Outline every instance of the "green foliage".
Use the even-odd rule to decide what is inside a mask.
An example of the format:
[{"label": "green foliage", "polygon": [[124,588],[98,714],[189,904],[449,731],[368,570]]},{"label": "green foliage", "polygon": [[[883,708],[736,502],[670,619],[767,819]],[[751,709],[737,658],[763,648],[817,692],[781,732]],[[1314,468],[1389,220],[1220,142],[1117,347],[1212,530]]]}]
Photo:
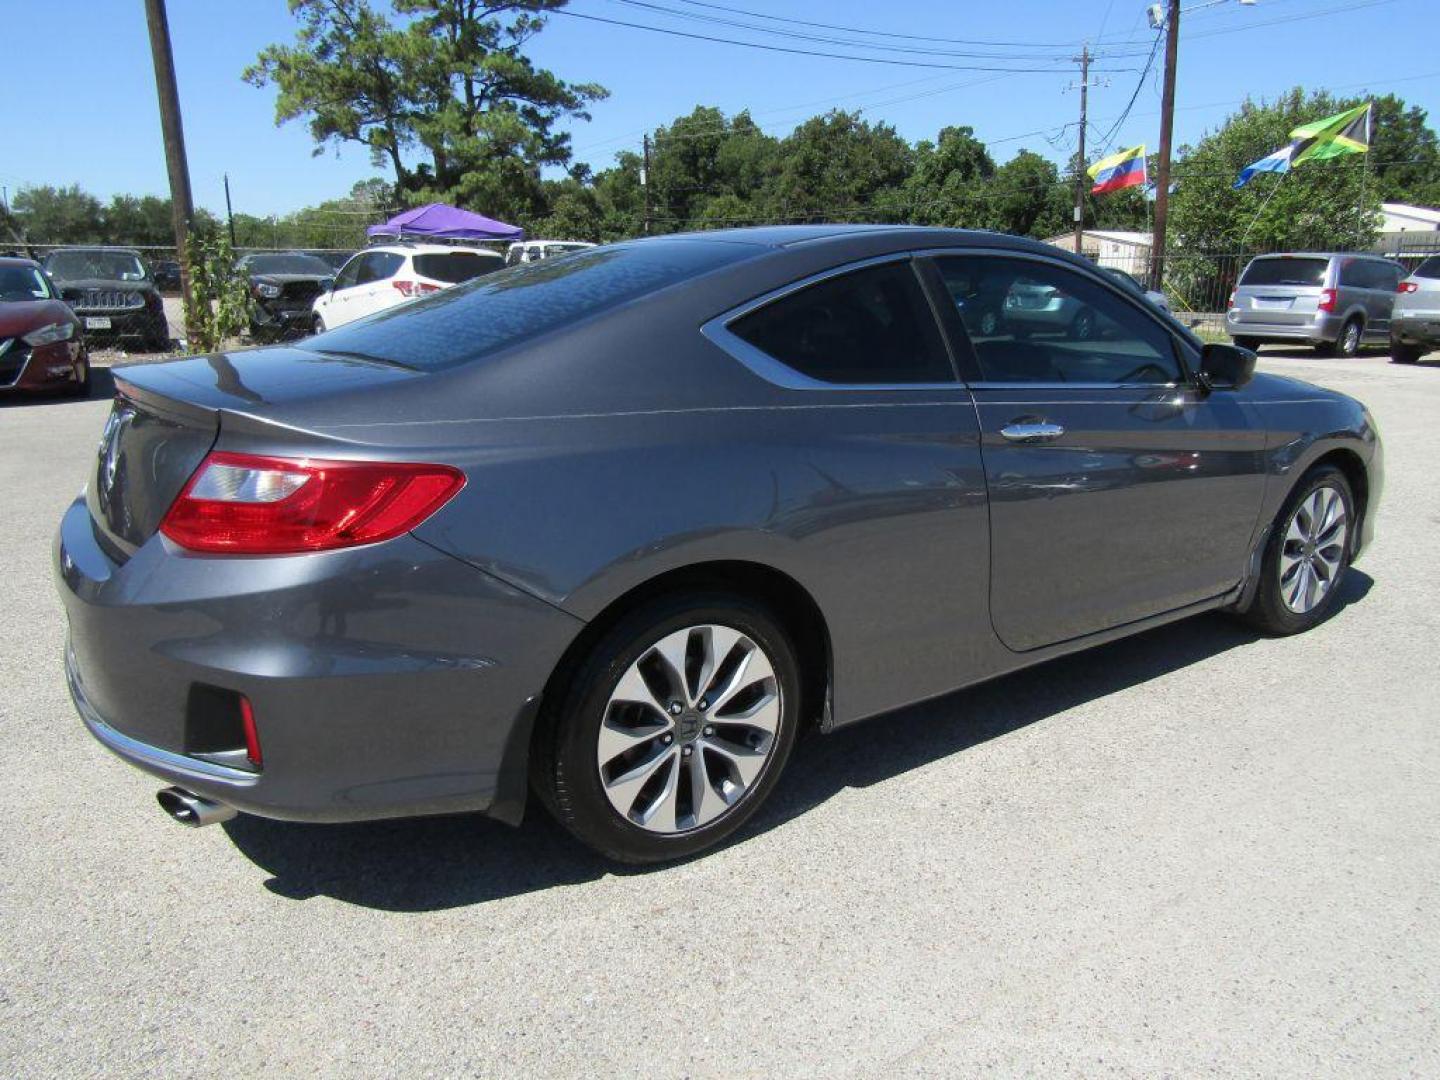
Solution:
[{"label": "green foliage", "polygon": [[224,231],[210,237],[194,234],[189,237],[190,293],[185,299],[188,334],[188,350],[192,353],[208,353],[222,349],[227,341],[238,337],[248,325],[253,303],[247,276],[237,268],[235,254]]},{"label": "green foliage", "polygon": [[[41,245],[60,244],[173,245],[175,241],[170,199],[153,196],[115,195],[107,206],[74,184],[68,187],[38,186],[21,188],[14,197],[11,219],[6,230],[16,243]],[[191,228],[201,232],[213,231],[220,223],[209,211],[197,210]]]},{"label": "green foliage", "polygon": [[[479,208],[499,217],[518,218],[544,213],[541,167],[566,164],[570,158],[569,135],[556,130],[557,121],[570,117],[588,120],[587,105],[607,95],[598,84],[571,84],[532,63],[522,49],[545,25],[544,13],[563,7],[568,0],[390,0],[395,22],[366,0],[290,0],[290,8],[300,24],[294,45],[269,45],[243,76],[255,86],[277,86],[276,123],[306,117],[318,154],[327,144],[351,141],[367,146],[376,162],[390,165],[398,198],[407,205],[436,201]],[[411,168],[405,158],[411,150],[427,159]]]},{"label": "green foliage", "polygon": [[234,214],[236,245],[241,248],[308,249],[333,249],[352,250],[364,246],[366,226],[385,220],[395,210],[391,188],[383,179],[373,178],[355,183],[347,196],[304,208],[284,217],[265,218],[243,213]]}]

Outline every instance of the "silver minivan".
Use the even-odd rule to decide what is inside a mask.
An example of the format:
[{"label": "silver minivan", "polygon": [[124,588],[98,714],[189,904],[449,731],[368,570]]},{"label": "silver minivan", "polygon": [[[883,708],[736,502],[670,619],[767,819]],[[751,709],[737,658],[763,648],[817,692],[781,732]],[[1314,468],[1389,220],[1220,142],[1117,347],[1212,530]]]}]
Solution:
[{"label": "silver minivan", "polygon": [[1398,363],[1415,363],[1428,351],[1440,349],[1440,254],[1425,259],[1399,286],[1390,327],[1391,359]]},{"label": "silver minivan", "polygon": [[1247,265],[1230,299],[1225,328],[1237,345],[1253,349],[1266,342],[1304,342],[1334,356],[1353,356],[1363,343],[1388,343],[1391,314],[1398,284],[1405,275],[1404,266],[1376,254],[1287,253],[1257,256]]}]

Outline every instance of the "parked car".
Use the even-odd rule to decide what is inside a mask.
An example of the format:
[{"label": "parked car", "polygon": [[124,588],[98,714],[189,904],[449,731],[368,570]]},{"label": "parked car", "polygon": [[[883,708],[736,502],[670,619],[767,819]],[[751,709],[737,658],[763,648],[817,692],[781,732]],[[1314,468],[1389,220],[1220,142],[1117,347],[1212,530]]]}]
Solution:
[{"label": "parked car", "polygon": [[[1034,241],[984,231],[813,225],[670,236],[612,245],[483,277],[299,343],[123,369],[88,489],[63,515],[55,558],[70,631],[65,666],[79,716],[101,744],[169,784],[160,801],[176,819],[198,825],[245,813],[326,822],[471,810],[518,822],[530,787],[571,832],[611,858],[639,862],[687,856],[732,835],[771,794],[801,728],[831,729],[1098,643],[1216,608],[1240,614],[1269,634],[1307,631],[1335,609],[1349,563],[1369,544],[1383,477],[1380,439],[1366,408],[1344,394],[1254,371],[1253,352],[1201,340],[1078,257]],[[1116,328],[1103,339],[974,336],[952,296],[1006,292],[1018,278],[1083,304]]]},{"label": "parked car", "polygon": [[149,271],[138,252],[132,249],[113,247],[76,247],[55,250],[45,257],[44,269],[60,289],[62,298],[74,309],[90,339],[132,344],[149,351],[163,351],[169,348],[170,336],[161,296]]},{"label": "parked car", "polygon": [[257,341],[309,334],[313,325],[312,306],[317,298],[330,289],[335,274],[329,264],[313,256],[298,252],[247,254],[238,260],[237,268],[247,276],[253,301],[249,329],[251,337]]},{"label": "parked car", "polygon": [[1272,342],[1303,342],[1333,356],[1354,356],[1364,342],[1387,342],[1396,286],[1405,273],[1404,267],[1384,257],[1364,254],[1290,253],[1257,256],[1248,264],[1230,298],[1225,328],[1237,345],[1252,349]]},{"label": "parked car", "polygon": [[1100,266],[1100,270],[1122,286],[1140,295],[1159,309],[1168,313],[1172,310],[1166,295],[1162,291],[1148,289],[1137,279],[1129,273],[1116,267],[1108,267]]},{"label": "parked car", "polygon": [[153,265],[153,278],[156,289],[163,293],[179,293],[181,286],[180,263],[175,260],[160,260]]},{"label": "parked car", "polygon": [[1390,329],[1390,349],[1392,361],[1399,363],[1415,363],[1428,351],[1440,349],[1440,254],[1426,259],[1398,285]]},{"label": "parked car", "polygon": [[90,381],[89,359],[81,323],[36,261],[22,258],[0,258],[0,394],[64,389],[84,397],[88,392]]},{"label": "parked car", "polygon": [[318,333],[503,268],[503,259],[497,252],[484,248],[449,245],[402,243],[372,247],[353,256],[333,279],[332,287],[313,302],[312,327]]},{"label": "parked car", "polygon": [[507,265],[532,262],[595,247],[592,243],[574,241],[530,240],[510,244],[505,255],[505,261]]}]

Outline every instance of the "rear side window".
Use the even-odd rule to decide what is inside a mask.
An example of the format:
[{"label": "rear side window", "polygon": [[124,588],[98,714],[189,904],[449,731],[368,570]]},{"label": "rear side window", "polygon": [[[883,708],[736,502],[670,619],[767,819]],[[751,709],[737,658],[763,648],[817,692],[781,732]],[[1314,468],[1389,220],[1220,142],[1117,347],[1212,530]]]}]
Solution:
[{"label": "rear side window", "polygon": [[843,384],[889,384],[953,382],[955,378],[936,322],[908,260],[871,267],[823,280],[770,303],[728,325],[730,330],[744,341],[801,374],[820,381]]},{"label": "rear side window", "polygon": [[1393,289],[1398,279],[1393,279],[1388,265],[1376,260],[1357,258],[1341,260],[1340,281],[1341,286],[1371,289]]},{"label": "rear side window", "polygon": [[393,252],[370,252],[363,255],[359,268],[358,283],[361,284],[388,279],[396,273],[404,262],[404,256]]},{"label": "rear side window", "polygon": [[1440,279],[1440,256],[1431,256],[1421,263],[1413,272],[1413,276],[1431,279]]},{"label": "rear side window", "polygon": [[467,281],[500,268],[504,265],[501,259],[469,252],[420,253],[413,257],[413,265],[416,273],[427,278],[452,284]]},{"label": "rear side window", "polygon": [[759,254],[764,250],[750,245],[696,240],[646,241],[593,249],[568,258],[522,264],[449,288],[346,325],[301,343],[300,348],[365,356],[419,370],[435,370],[469,362],[616,307],[685,280]]},{"label": "rear side window", "polygon": [[1242,286],[1267,286],[1280,285],[1303,286],[1323,286],[1328,260],[1321,258],[1266,258],[1253,260],[1246,269],[1239,283]]}]

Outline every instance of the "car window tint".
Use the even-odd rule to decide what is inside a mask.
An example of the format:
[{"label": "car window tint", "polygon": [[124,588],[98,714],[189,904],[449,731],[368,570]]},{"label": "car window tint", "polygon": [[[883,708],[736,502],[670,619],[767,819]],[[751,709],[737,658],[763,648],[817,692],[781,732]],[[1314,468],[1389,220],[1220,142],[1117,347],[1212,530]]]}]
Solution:
[{"label": "car window tint", "polygon": [[387,279],[394,275],[404,262],[405,256],[392,252],[370,252],[363,255],[359,271],[358,283],[363,284]]},{"label": "car window tint", "polygon": [[1328,262],[1326,258],[1302,258],[1279,257],[1275,258],[1257,258],[1248,265],[1239,282],[1240,286],[1263,286],[1284,285],[1317,287],[1323,285]]},{"label": "car window tint", "polygon": [[954,382],[954,373],[931,311],[908,260],[862,269],[818,282],[774,301],[730,324],[729,329],[744,341],[805,376],[826,382],[845,384],[885,384]]},{"label": "car window tint", "polygon": [[1413,272],[1413,276],[1430,279],[1440,279],[1440,256],[1431,256],[1423,261]]},{"label": "car window tint", "polygon": [[360,355],[429,371],[472,361],[704,273],[753,256],[762,250],[750,245],[696,240],[659,240],[590,249],[566,258],[521,264],[437,292],[308,340],[299,347]]},{"label": "car window tint", "polygon": [[1341,260],[1340,275],[1340,285],[1346,287],[1373,289],[1386,287],[1386,273],[1383,264],[1371,259],[1351,258]]},{"label": "car window tint", "polygon": [[333,288],[338,290],[350,287],[357,284],[359,267],[365,256],[358,255],[351,258],[343,267],[335,277]]},{"label": "car window tint", "polygon": [[52,295],[44,276],[38,268],[24,265],[0,265],[0,301],[25,301],[51,299]]},{"label": "car window tint", "polygon": [[1165,384],[1181,380],[1181,372],[1171,336],[1155,319],[1102,284],[1067,268],[1037,261],[977,256],[936,258],[943,281],[961,317],[983,379],[992,382]]},{"label": "car window tint", "polygon": [[468,280],[501,268],[503,264],[499,258],[467,252],[418,253],[412,258],[415,272],[424,277],[453,284]]}]

